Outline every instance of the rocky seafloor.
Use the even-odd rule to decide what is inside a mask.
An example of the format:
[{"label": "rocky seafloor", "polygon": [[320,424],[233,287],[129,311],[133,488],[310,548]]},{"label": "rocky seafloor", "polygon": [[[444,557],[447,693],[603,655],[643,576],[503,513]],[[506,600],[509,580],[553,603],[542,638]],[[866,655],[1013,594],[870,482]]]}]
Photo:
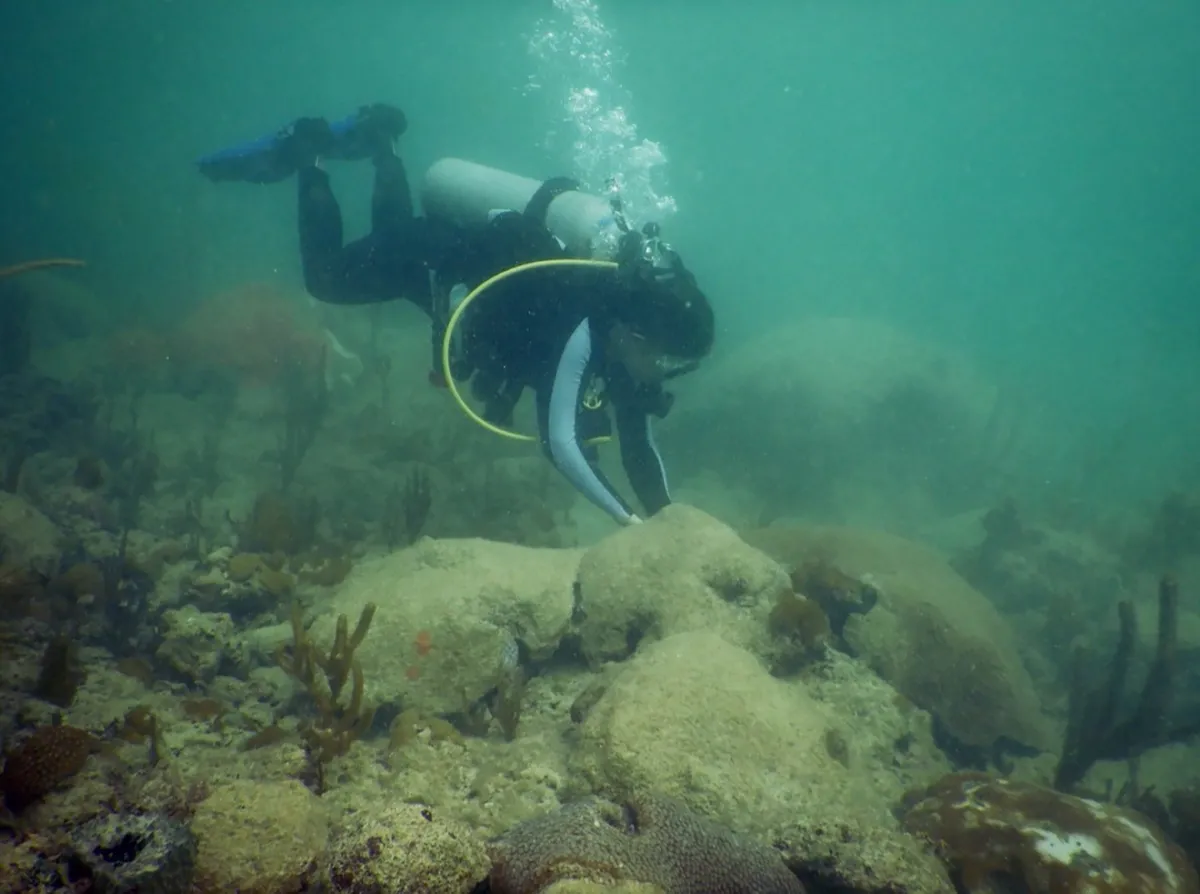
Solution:
[{"label": "rocky seafloor", "polygon": [[[539,459],[388,422],[386,375],[368,399],[325,404],[328,382],[284,394],[282,405],[184,382],[147,392],[118,382],[98,404],[87,393],[33,373],[0,380],[0,891],[299,892],[810,892],[810,894],[1198,892],[1193,860],[1200,853],[1196,503],[1170,500],[1126,556],[1026,519],[1011,504],[948,519],[912,535],[784,518],[731,525],[682,499],[644,525],[582,538],[570,494]],[[1071,657],[1079,644],[1108,660],[1119,603],[1122,636],[1111,659],[1081,674]]]},{"label": "rocky seafloor", "polygon": [[[2,668],[7,761],[0,779],[9,813],[0,859],[4,890],[445,892],[573,890],[927,892],[982,891],[994,872],[1026,877],[1029,891],[1090,890],[1061,886],[1064,871],[1110,880],[1095,891],[1195,891],[1195,874],[1182,850],[1149,820],[1120,806],[1070,798],[1035,780],[1052,763],[1059,723],[1044,710],[1007,623],[951,567],[926,548],[888,535],[815,527],[774,528],[745,537],[700,511],[680,504],[586,548],[532,547],[481,540],[424,538],[393,552],[361,557],[334,583],[285,558],[225,546],[192,558],[130,552],[124,572],[34,574],[61,565],[62,531],[21,496],[0,496],[6,576]],[[1022,744],[1024,780],[958,771],[936,739],[936,725],[982,748],[1004,739]],[[746,540],[778,553],[780,541],[822,563],[799,575]],[[133,644],[102,648],[90,624]],[[1088,823],[1088,860],[1069,853]]]}]

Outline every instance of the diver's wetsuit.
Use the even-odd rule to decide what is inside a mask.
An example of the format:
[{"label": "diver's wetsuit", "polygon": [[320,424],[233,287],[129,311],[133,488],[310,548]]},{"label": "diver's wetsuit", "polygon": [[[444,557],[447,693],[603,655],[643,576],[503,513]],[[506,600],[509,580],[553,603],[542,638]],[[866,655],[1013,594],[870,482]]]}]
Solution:
[{"label": "diver's wetsuit", "polygon": [[300,168],[297,174],[300,247],[306,289],[319,301],[336,304],[367,304],[403,298],[412,302],[429,315],[431,311],[431,292],[429,279],[430,229],[425,221],[415,217],[411,193],[403,162],[397,156],[387,155],[375,160],[375,183],[372,198],[370,235],[344,245],[342,216],[327,173],[314,165]]},{"label": "diver's wetsuit", "polygon": [[[496,285],[463,315],[458,378],[473,374],[472,391],[485,403],[484,417],[495,424],[507,424],[524,388],[535,391],[540,442],[549,460],[586,498],[624,524],[636,515],[597,468],[595,449],[584,442],[608,431],[608,416],[595,405],[600,401],[613,404],[623,466],[646,513],[653,514],[670,502],[665,470],[651,434],[650,416],[666,416],[671,397],[658,386],[641,387],[606,356],[607,332],[613,321],[607,317],[605,295],[616,286],[610,271],[548,270],[531,272]],[[570,256],[538,219],[516,212],[497,213],[487,226],[468,230],[414,215],[412,200],[402,161],[393,155],[377,159],[370,235],[344,246],[341,214],[325,172],[313,166],[300,169],[298,178],[300,241],[306,288],[315,299],[334,304],[368,304],[404,297],[433,318],[435,370],[446,320],[438,302],[457,284],[471,289],[499,271],[533,260]]]}]

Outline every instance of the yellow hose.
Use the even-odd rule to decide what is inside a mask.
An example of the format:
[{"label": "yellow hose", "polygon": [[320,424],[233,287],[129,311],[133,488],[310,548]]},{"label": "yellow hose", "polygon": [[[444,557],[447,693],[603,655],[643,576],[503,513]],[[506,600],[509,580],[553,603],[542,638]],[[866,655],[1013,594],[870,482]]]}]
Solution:
[{"label": "yellow hose", "polygon": [[[494,285],[521,273],[550,267],[585,267],[615,269],[618,265],[614,262],[601,260],[561,258],[539,260],[525,263],[506,269],[492,276],[473,289],[458,305],[450,316],[442,341],[441,350],[442,373],[449,391],[459,407],[471,420],[492,433],[518,441],[537,442],[536,437],[501,427],[484,419],[468,404],[459,391],[451,371],[451,350],[453,334],[467,308],[481,295]],[[598,438],[587,443],[606,442],[609,438]]]}]

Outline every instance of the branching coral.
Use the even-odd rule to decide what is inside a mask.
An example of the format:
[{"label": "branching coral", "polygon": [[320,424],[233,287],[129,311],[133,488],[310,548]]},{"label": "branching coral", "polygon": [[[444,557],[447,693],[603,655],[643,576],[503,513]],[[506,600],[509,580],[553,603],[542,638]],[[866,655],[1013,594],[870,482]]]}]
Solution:
[{"label": "branching coral", "polygon": [[[292,615],[293,641],[290,652],[283,646],[276,656],[279,666],[304,686],[315,704],[316,717],[304,726],[303,734],[312,749],[319,764],[324,764],[347,752],[351,744],[370,728],[376,710],[363,704],[364,680],[361,668],[354,658],[354,652],[364,639],[374,615],[375,604],[366,604],[353,633],[349,633],[347,616],[339,615],[334,641],[327,653],[313,643],[304,625],[300,609],[295,607]],[[347,681],[351,682],[349,698],[344,703],[341,697]]]},{"label": "branching coral", "polygon": [[411,472],[404,488],[394,487],[385,499],[383,511],[383,534],[389,549],[394,549],[401,544],[410,545],[420,536],[432,507],[432,493],[428,474],[421,469]]},{"label": "branching coral", "polygon": [[284,428],[275,454],[280,466],[282,490],[287,490],[321,427],[329,406],[329,396],[325,378],[326,354],[323,345],[318,352],[316,360],[309,363],[297,363],[294,371],[283,378],[282,385],[284,404]]},{"label": "branching coral", "polygon": [[1066,791],[1074,787],[1097,760],[1118,760],[1134,757],[1145,749],[1177,738],[1168,727],[1168,712],[1176,663],[1178,586],[1173,577],[1165,576],[1160,580],[1157,647],[1155,657],[1142,688],[1137,705],[1130,716],[1121,717],[1121,701],[1126,689],[1128,672],[1137,640],[1136,616],[1130,602],[1119,603],[1120,635],[1107,677],[1100,689],[1089,689],[1085,654],[1077,650],[1069,704],[1069,715],[1062,753],[1055,775],[1054,788]]},{"label": "branching coral", "polygon": [[[30,316],[35,297],[33,292],[6,283],[4,291],[0,293],[0,375],[10,375],[26,371],[29,365],[33,344]],[[0,280],[30,271],[57,266],[80,266],[83,262],[70,259],[46,259],[18,264],[0,269]]]}]

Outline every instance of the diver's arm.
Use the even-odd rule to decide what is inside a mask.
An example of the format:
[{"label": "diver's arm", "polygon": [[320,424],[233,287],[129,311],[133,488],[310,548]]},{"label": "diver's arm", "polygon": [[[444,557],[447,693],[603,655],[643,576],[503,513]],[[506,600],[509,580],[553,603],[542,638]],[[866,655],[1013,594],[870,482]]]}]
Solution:
[{"label": "diver's arm", "polygon": [[544,415],[542,435],[543,443],[553,464],[584,496],[619,522],[626,525],[640,521],[600,473],[588,460],[581,445],[577,428],[577,416],[584,382],[592,356],[592,336],[589,322],[585,318],[570,336],[557,364]]},{"label": "diver's arm", "polygon": [[671,503],[665,466],[655,443],[651,427],[651,417],[642,407],[614,400],[616,408],[616,418],[622,461],[630,483],[648,515],[653,515]]}]

